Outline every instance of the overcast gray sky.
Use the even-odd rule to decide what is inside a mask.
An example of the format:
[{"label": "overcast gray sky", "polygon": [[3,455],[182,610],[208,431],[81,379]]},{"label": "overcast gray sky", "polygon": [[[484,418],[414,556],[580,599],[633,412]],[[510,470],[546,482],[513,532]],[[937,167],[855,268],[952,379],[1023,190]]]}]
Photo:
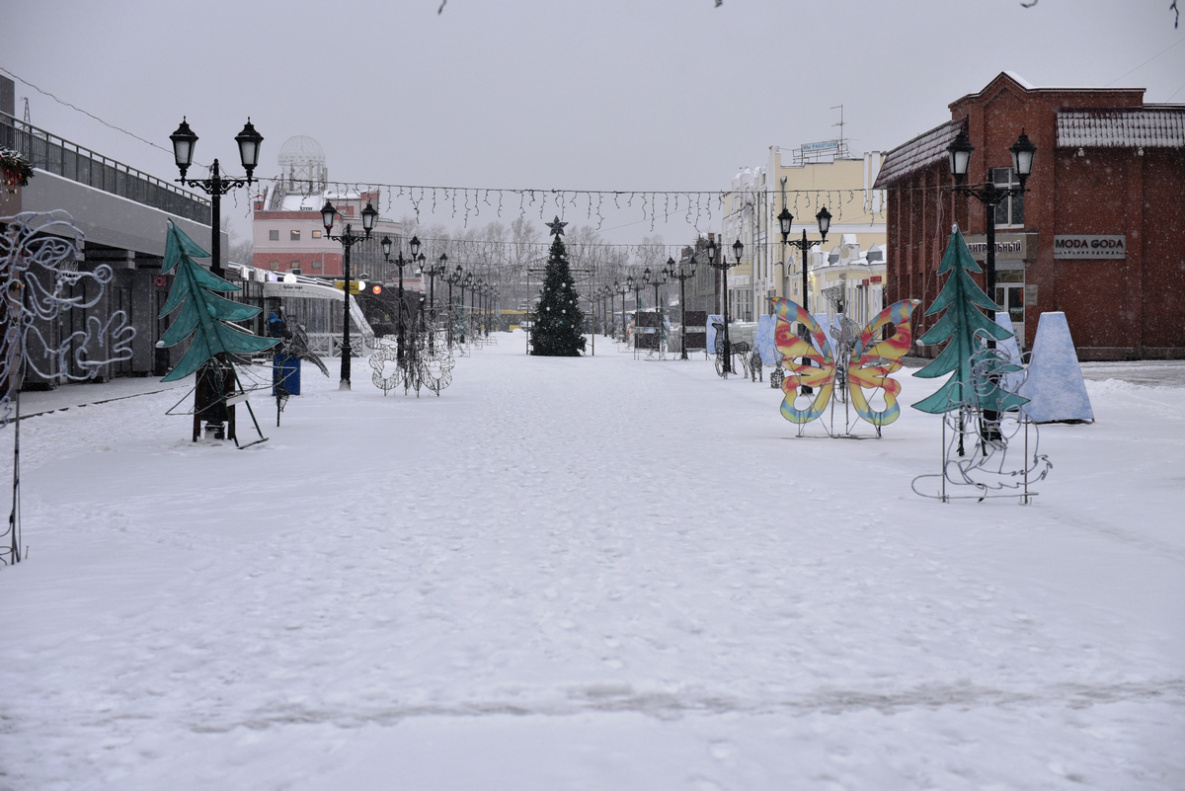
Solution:
[{"label": "overcast gray sky", "polygon": [[[346,3],[240,0],[91,2],[7,2],[0,31],[0,67],[158,146],[159,150],[103,125],[16,81],[18,118],[28,95],[33,124],[165,179],[176,177],[167,139],[184,114],[199,137],[197,159],[238,164],[233,138],[249,115],[265,139],[260,173],[275,176],[279,148],[291,135],[311,135],[324,147],[331,179],[355,183],[622,191],[724,190],[740,166],[765,164],[771,144],[788,148],[836,136],[841,103],[853,152],[888,150],[949,118],[948,104],[1010,69],[1037,86],[1143,87],[1148,102],[1185,102],[1185,24],[1175,29],[1171,0],[1040,0],[1029,9],[1016,0],[723,0],[533,0],[446,0],[398,0]],[[650,233],[648,224],[628,215],[605,224],[615,242]],[[224,209],[244,228],[248,202],[244,193],[224,199]],[[686,243],[693,231],[667,227],[665,242]],[[427,222],[460,223],[444,207]],[[568,219],[585,223],[584,205]],[[487,210],[476,222],[495,219]]]}]

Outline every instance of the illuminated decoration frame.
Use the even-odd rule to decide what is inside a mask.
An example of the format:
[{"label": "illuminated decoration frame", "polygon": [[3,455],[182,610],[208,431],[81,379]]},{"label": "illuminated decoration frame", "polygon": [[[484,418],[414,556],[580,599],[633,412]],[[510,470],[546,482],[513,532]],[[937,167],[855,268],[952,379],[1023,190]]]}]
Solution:
[{"label": "illuminated decoration frame", "polygon": [[372,383],[383,391],[384,397],[402,384],[405,396],[413,388],[419,398],[421,388],[426,388],[438,395],[452,383],[452,370],[455,364],[451,350],[444,337],[435,337],[440,331],[433,325],[421,322],[418,326],[414,323],[403,335],[404,347],[401,354],[399,336],[389,335],[378,339],[375,351],[369,356],[369,363],[372,370]]},{"label": "illuminated decoration frame", "polygon": [[[902,385],[890,376],[902,367],[901,360],[910,347],[912,337],[911,318],[919,300],[902,300],[884,309],[858,334],[854,323],[848,321],[833,329],[834,347],[816,319],[797,303],[786,299],[776,299],[773,304],[776,318],[775,344],[782,357],[778,372],[786,371],[779,385],[784,395],[781,407],[782,416],[798,427],[798,436],[803,436],[806,424],[819,419],[830,406],[829,420],[822,424],[828,435],[855,438],[859,419],[873,426],[877,438],[881,438],[881,429],[895,421],[901,415],[897,399]],[[838,384],[839,401],[844,404],[842,428],[837,428],[834,392]],[[881,410],[873,406],[872,401],[879,392],[885,403]],[[809,400],[805,408],[798,408],[799,397]],[[804,329],[801,334],[794,332],[794,320]],[[884,337],[890,325],[894,330],[890,336]]]},{"label": "illuminated decoration frame", "polygon": [[[81,381],[95,377],[106,365],[131,359],[134,330],[125,311],[114,311],[105,321],[95,316],[87,317],[84,329],[55,340],[42,331],[56,325],[64,311],[91,308],[101,301],[114,274],[110,266],[103,263],[90,272],[78,270],[78,261],[83,258],[84,233],[73,224],[73,218],[63,210],[45,213],[27,212],[0,219],[5,231],[0,236],[0,364],[0,429],[13,423],[13,499],[8,524],[0,534],[6,546],[0,546],[0,565],[11,565],[21,561],[19,499],[20,481],[19,468],[20,390],[27,369],[48,380]],[[73,375],[70,363],[83,373]]]},{"label": "illuminated decoration frame", "polygon": [[[941,474],[920,476],[912,482],[915,493],[947,502],[955,498],[1020,497],[1023,504],[1031,503],[1030,483],[1044,479],[1051,467],[1048,458],[1038,453],[1037,430],[1025,409],[1030,400],[1013,391],[1023,388],[1025,375],[1019,360],[1010,359],[1009,350],[997,342],[1011,340],[1012,334],[982,311],[989,311],[993,318],[1000,308],[971,277],[980,270],[956,224],[937,271],[947,279],[926,314],[944,314],[921,338],[921,343],[946,343],[942,351],[914,376],[928,379],[950,374],[949,378],[931,395],[911,405],[922,412],[943,415],[943,457]],[[1009,450],[1023,430],[1023,456]],[[934,492],[921,490],[936,478],[940,484]],[[971,494],[952,494],[948,487],[965,487]]]},{"label": "illuminated decoration frame", "polygon": [[[988,333],[976,333],[977,347],[969,362],[970,376],[967,383],[957,381],[944,385],[945,410],[943,414],[942,473],[917,476],[911,485],[917,495],[947,502],[953,499],[974,499],[978,501],[991,498],[1016,497],[1028,505],[1038,493],[1030,489],[1030,485],[1045,479],[1053,463],[1039,451],[1039,429],[1024,407],[1028,400],[1004,389],[1002,383],[1020,380],[1022,387],[1026,371],[1009,359],[1005,350],[987,345]],[[1022,402],[1019,407],[1003,410],[993,415],[992,424],[996,429],[989,438],[983,430],[985,405],[1014,399]],[[1019,454],[1014,447],[1019,443]]]}]

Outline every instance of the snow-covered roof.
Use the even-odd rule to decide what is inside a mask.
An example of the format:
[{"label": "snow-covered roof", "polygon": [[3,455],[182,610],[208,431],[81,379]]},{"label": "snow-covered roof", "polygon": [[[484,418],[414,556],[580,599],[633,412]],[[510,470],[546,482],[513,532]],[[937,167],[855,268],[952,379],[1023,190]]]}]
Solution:
[{"label": "snow-covered roof", "polygon": [[307,195],[288,193],[282,200],[279,211],[319,211],[323,203],[324,199],[320,193],[316,195]]},{"label": "snow-covered roof", "polygon": [[1057,146],[1075,148],[1185,147],[1185,105],[1162,107],[1138,107],[1061,110],[1056,116]]},{"label": "snow-covered roof", "polygon": [[1037,90],[1036,86],[1030,83],[1025,79],[1014,71],[1007,70],[1002,72],[1023,88],[1027,90]]},{"label": "snow-covered roof", "polygon": [[361,196],[356,190],[335,190],[334,189],[312,193],[290,192],[281,198],[279,207],[273,210],[284,211],[319,211],[327,199],[336,204],[341,201],[361,201]]},{"label": "snow-covered roof", "polygon": [[874,189],[884,189],[899,180],[948,157],[947,148],[961,130],[965,129],[966,119],[955,121],[949,121],[917,137],[889,152],[886,156],[874,185]]}]

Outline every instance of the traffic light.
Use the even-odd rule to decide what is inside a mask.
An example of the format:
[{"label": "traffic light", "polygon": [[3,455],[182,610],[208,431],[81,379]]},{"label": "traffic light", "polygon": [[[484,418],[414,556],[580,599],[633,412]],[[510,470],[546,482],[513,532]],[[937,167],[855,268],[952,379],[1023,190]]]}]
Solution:
[{"label": "traffic light", "polygon": [[382,294],[383,290],[382,286],[378,284],[374,284],[371,290],[374,295],[378,296]]}]

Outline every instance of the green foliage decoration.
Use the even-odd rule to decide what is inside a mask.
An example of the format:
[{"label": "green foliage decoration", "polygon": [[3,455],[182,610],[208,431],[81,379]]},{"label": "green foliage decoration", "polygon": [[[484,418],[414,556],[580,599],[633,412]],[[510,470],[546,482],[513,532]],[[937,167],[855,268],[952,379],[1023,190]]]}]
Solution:
[{"label": "green foliage decoration", "polygon": [[994,386],[977,385],[973,375],[973,358],[984,346],[985,337],[1001,341],[1010,337],[1010,333],[985,314],[981,309],[994,312],[1000,308],[978,285],[970,275],[982,271],[973,258],[961,231],[955,226],[937,274],[949,276],[935,301],[926,311],[927,316],[945,311],[942,317],[918,340],[927,345],[947,342],[942,352],[914,375],[923,378],[934,378],[953,373],[946,384],[930,396],[912,405],[916,409],[934,414],[942,414],[965,406],[1000,411],[1017,408],[1029,400]]},{"label": "green foliage decoration", "polygon": [[177,271],[166,303],[160,313],[160,318],[178,310],[171,325],[161,338],[159,346],[170,347],[191,337],[189,348],[175,367],[161,381],[175,381],[193,373],[209,360],[223,354],[249,354],[266,350],[278,343],[280,339],[260,337],[230,323],[250,319],[260,312],[259,308],[229,300],[213,292],[239,291],[240,287],[214,274],[195,263],[194,258],[210,258],[208,254],[173,224],[169,223],[163,272]]}]

